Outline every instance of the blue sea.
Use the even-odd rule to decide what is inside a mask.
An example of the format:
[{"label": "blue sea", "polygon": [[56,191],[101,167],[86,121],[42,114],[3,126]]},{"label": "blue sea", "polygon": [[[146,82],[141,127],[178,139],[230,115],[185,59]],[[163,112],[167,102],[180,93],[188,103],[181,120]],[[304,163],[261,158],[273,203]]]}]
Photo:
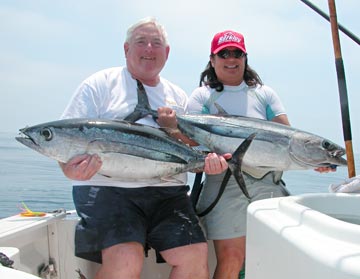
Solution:
[{"label": "blue sea", "polygon": [[[63,174],[56,162],[24,146],[15,140],[16,133],[0,133],[0,218],[6,217],[17,214],[21,211],[20,206],[23,201],[32,211],[41,211],[50,212],[59,209],[64,209],[69,210],[74,209],[72,198],[72,187],[70,182]],[[292,194],[315,193],[321,193],[328,192],[329,185],[333,183],[339,183],[345,180],[348,176],[347,168],[343,167],[334,173],[321,174],[312,170],[300,171],[289,171],[283,176],[288,188]],[[359,154],[355,155],[357,175],[360,170]],[[192,173],[189,177],[189,183],[192,184],[193,177]]]}]

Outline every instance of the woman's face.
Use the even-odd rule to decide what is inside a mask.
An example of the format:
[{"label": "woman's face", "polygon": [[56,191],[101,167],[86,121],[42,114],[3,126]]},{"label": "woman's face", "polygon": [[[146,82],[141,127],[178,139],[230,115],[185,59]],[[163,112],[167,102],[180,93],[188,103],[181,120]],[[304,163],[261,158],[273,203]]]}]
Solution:
[{"label": "woman's face", "polygon": [[218,80],[225,85],[229,85],[234,86],[239,85],[243,80],[244,73],[245,69],[246,56],[240,49],[233,47],[229,47],[220,51],[216,54],[210,57],[211,63],[215,70]]}]

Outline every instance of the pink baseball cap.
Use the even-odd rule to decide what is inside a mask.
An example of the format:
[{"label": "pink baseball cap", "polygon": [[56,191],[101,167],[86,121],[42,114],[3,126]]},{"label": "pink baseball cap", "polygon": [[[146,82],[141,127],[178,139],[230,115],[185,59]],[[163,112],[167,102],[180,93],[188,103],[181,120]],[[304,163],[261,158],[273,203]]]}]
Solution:
[{"label": "pink baseball cap", "polygon": [[215,54],[217,53],[224,48],[232,46],[237,48],[241,50],[245,53],[246,53],[244,38],[242,34],[229,30],[227,30],[216,34],[213,38],[211,45],[211,54]]}]

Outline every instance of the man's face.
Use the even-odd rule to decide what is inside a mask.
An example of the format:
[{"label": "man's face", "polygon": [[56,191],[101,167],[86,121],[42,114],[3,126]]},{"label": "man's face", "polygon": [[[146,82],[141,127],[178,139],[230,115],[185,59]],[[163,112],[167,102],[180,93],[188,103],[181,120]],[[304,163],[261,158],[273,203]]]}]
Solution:
[{"label": "man's face", "polygon": [[150,23],[149,24],[143,25],[135,29],[132,36],[129,41],[124,44],[124,47],[127,65],[129,71],[133,77],[141,80],[146,83],[146,81],[154,81],[158,82],[160,72],[164,66],[169,54],[169,46],[165,45],[164,39],[159,31],[154,24]]}]

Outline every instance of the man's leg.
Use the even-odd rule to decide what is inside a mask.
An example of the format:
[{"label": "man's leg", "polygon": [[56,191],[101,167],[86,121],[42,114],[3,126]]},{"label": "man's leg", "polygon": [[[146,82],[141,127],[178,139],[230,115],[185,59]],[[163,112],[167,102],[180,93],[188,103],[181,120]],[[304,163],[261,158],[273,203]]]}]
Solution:
[{"label": "man's leg", "polygon": [[169,264],[173,267],[169,279],[209,279],[208,260],[208,250],[206,241],[201,243],[193,244],[165,250],[160,253],[165,260]]},{"label": "man's leg", "polygon": [[94,279],[139,279],[140,277],[144,259],[144,251],[143,247],[140,243],[134,242],[127,242],[129,243],[118,244],[102,250],[102,264]]}]

